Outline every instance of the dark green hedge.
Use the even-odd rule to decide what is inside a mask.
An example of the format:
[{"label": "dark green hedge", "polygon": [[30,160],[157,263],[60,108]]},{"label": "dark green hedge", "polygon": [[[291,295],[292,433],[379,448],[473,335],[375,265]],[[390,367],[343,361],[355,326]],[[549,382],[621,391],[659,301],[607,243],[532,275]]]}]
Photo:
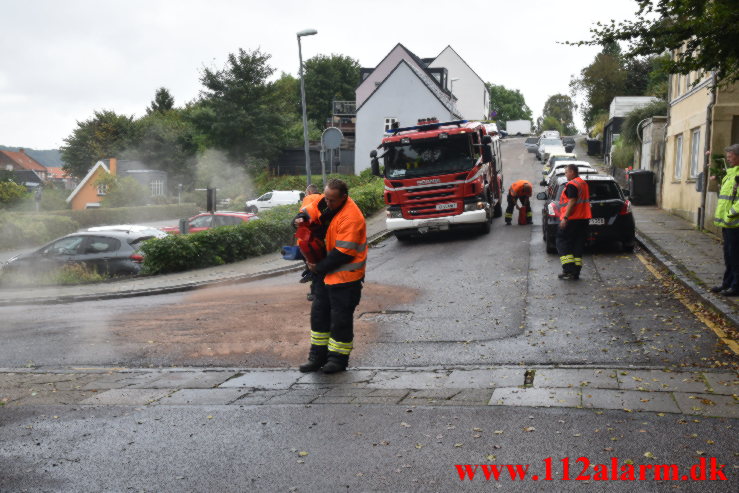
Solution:
[{"label": "dark green hedge", "polygon": [[[296,204],[276,208],[260,215],[260,219],[236,226],[223,227],[187,235],[171,235],[166,238],[149,240],[141,247],[145,255],[143,274],[161,274],[219,265],[243,260],[279,250],[282,246],[293,244],[293,230],[291,223],[299,208]],[[382,195],[383,183],[381,179],[375,179],[366,185],[350,189],[350,195],[367,217],[384,206]]]},{"label": "dark green hedge", "polygon": [[74,232],[80,228],[79,223],[68,217],[62,217],[54,215],[40,214],[3,213],[0,217],[0,249],[6,250],[26,247],[39,246],[58,237]]},{"label": "dark green hedge", "polygon": [[195,204],[190,203],[179,205],[154,205],[130,207],[56,211],[49,213],[69,217],[79,224],[81,228],[113,224],[127,224],[188,217],[198,214],[199,210]]}]

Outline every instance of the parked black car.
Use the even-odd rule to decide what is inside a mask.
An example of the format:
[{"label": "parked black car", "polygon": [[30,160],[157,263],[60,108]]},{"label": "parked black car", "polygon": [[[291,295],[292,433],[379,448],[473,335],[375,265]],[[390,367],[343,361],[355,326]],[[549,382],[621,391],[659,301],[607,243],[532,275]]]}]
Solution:
[{"label": "parked black car", "polygon": [[566,152],[571,153],[575,148],[576,143],[575,142],[574,137],[563,137],[562,139]]},{"label": "parked black car", "polygon": [[21,272],[32,274],[37,274],[60,268],[68,264],[82,264],[102,274],[115,275],[134,275],[139,273],[144,257],[138,250],[145,240],[156,237],[151,231],[114,231],[90,231],[74,233],[55,240],[34,251],[16,256],[8,260],[1,268],[0,274]]},{"label": "parked black car", "polygon": [[[605,244],[611,244],[618,242],[624,251],[633,252],[635,245],[635,225],[630,202],[620,187],[611,176],[593,174],[580,176],[588,183],[590,194],[590,200],[592,215],[590,222],[588,237],[588,244],[598,243]],[[542,213],[543,236],[547,253],[556,253],[556,235],[559,224],[559,199],[567,181],[566,177],[559,177],[557,181],[557,186],[549,188],[547,192],[541,192],[537,194],[537,199],[545,201]]]}]

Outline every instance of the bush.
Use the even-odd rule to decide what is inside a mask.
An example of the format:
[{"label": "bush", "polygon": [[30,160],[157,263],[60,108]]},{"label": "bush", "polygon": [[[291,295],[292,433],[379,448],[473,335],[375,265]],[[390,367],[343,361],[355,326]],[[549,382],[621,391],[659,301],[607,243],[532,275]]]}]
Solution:
[{"label": "bush", "polygon": [[5,273],[0,276],[0,283],[6,287],[33,286],[66,285],[73,285],[90,283],[103,281],[109,277],[99,273],[93,268],[80,264],[70,264],[54,270],[43,272],[21,272]]},{"label": "bush", "polygon": [[[143,274],[159,274],[183,271],[239,261],[277,251],[280,247],[293,243],[294,230],[291,223],[299,209],[299,205],[285,205],[260,214],[260,219],[236,226],[226,226],[188,235],[171,235],[165,238],[148,240],[141,248],[145,255]],[[366,217],[384,207],[383,196],[383,181],[373,177],[369,183],[350,189],[350,195]]]},{"label": "bush", "polygon": [[626,143],[623,139],[619,139],[614,143],[612,151],[611,165],[616,168],[624,169],[633,165],[635,148],[631,145]]},{"label": "bush", "polygon": [[[304,190],[306,187],[306,175],[298,175],[273,176],[266,172],[261,172],[254,181],[256,197],[273,190]],[[367,169],[362,171],[359,175],[353,175],[333,174],[327,175],[327,180],[334,178],[340,179],[347,183],[350,190],[350,195],[354,195],[351,189],[365,185],[376,179],[371,173],[371,169]],[[317,176],[313,175],[313,182],[321,191],[324,185],[320,175]]]},{"label": "bush", "polygon": [[80,227],[79,223],[68,217],[46,214],[10,213],[5,213],[0,218],[0,249],[14,249],[24,247],[40,245],[61,236],[77,231]]},{"label": "bush", "polygon": [[81,228],[110,224],[122,224],[148,222],[166,219],[189,217],[195,214],[201,210],[193,203],[184,203],[180,206],[175,204],[171,205],[159,205],[113,208],[103,208],[79,210],[57,211],[49,212],[52,214],[70,217],[79,224]]}]

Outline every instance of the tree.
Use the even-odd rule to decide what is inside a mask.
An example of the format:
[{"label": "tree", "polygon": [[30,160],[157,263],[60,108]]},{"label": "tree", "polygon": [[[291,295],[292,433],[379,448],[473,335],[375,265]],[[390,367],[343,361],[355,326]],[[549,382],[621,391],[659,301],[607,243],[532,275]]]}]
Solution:
[{"label": "tree", "polygon": [[156,91],[154,99],[146,110],[148,116],[154,113],[165,113],[174,108],[174,99],[169,90],[164,87],[161,87]]},{"label": "tree", "polygon": [[307,115],[309,119],[315,121],[320,128],[325,128],[325,123],[331,116],[333,112],[332,104],[333,100],[355,100],[355,90],[359,82],[360,66],[358,61],[347,56],[335,54],[328,55],[318,55],[304,62],[304,78]]},{"label": "tree", "polygon": [[100,159],[118,156],[128,145],[134,132],[134,122],[133,117],[119,115],[111,110],[94,111],[93,118],[77,123],[77,127],[70,136],[64,139],[65,144],[61,148],[62,157],[65,164],[63,168],[65,172],[78,178],[84,177],[92,165]]},{"label": "tree", "polygon": [[567,44],[592,46],[625,41],[629,45],[624,55],[629,59],[670,52],[676,55],[667,62],[668,73],[687,74],[692,71],[706,72],[715,71],[719,83],[729,83],[739,80],[739,11],[736,0],[636,0],[637,8],[634,19],[618,22],[612,20],[607,24],[599,23],[591,30],[592,38],[587,41],[581,41]]},{"label": "tree", "polygon": [[102,202],[102,206],[111,208],[137,206],[146,205],[149,200],[150,194],[148,190],[134,179],[130,177],[122,177],[106,174],[97,179],[95,186],[106,186],[106,192]]},{"label": "tree", "polygon": [[490,95],[490,113],[495,120],[502,123],[512,120],[532,120],[532,112],[526,103],[524,97],[518,89],[514,90],[508,89],[502,85],[497,85],[489,83],[484,83]]},{"label": "tree", "polygon": [[195,158],[198,151],[202,149],[202,136],[198,135],[195,126],[189,121],[186,110],[173,109],[164,113],[154,112],[135,121],[134,136],[131,140],[131,147],[126,151],[126,156],[142,161],[152,168],[165,171],[169,174],[170,183],[181,183],[189,185],[193,183]]},{"label": "tree", "polygon": [[607,46],[595,58],[593,62],[582,70],[579,77],[571,79],[570,86],[575,94],[584,93],[586,103],[582,107],[582,113],[586,127],[591,127],[597,114],[603,110],[607,110],[614,97],[624,95],[627,74],[620,56],[615,53],[613,49]]},{"label": "tree", "polygon": [[0,181],[0,207],[9,207],[19,202],[28,195],[28,193],[25,186],[17,184],[15,182],[7,180],[9,181]]},{"label": "tree", "polygon": [[667,116],[669,107],[666,101],[661,100],[633,110],[627,114],[622,124],[620,134],[626,145],[638,145],[641,133],[638,125],[643,121],[653,116]]},{"label": "tree", "polygon": [[274,157],[279,151],[281,137],[284,129],[284,116],[275,86],[266,81],[275,71],[268,63],[270,56],[257,50],[250,52],[240,49],[237,53],[229,54],[225,68],[218,70],[204,69],[200,79],[205,89],[202,89],[199,103],[190,109],[190,118],[198,130],[206,136],[206,146],[215,146],[227,151],[232,158],[245,165],[248,155],[264,158]]},{"label": "tree", "polygon": [[[560,123],[561,128],[557,129],[562,133],[567,134],[571,134],[576,132],[573,121],[573,114],[574,104],[572,100],[569,96],[561,94],[556,94],[549,97],[545,104],[542,114],[543,118],[543,126],[552,125],[548,121],[550,118]],[[542,128],[542,130],[547,130],[550,128]]]}]

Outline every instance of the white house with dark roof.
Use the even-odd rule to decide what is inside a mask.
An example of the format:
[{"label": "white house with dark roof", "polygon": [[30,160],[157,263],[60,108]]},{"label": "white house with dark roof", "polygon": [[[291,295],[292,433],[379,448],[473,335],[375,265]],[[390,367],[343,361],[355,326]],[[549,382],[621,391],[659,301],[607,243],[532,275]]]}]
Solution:
[{"label": "white house with dark roof", "polygon": [[440,121],[461,119],[461,115],[455,106],[456,100],[449,90],[447,69],[443,67],[428,68],[426,63],[399,43],[373,70],[362,69],[363,79],[356,91],[357,110],[356,118],[355,173],[359,173],[370,166],[369,153],[378,146],[386,130],[396,123],[401,127],[415,125],[420,118],[437,117]]},{"label": "white house with dark roof", "polygon": [[468,120],[483,120],[488,118],[490,102],[489,94],[484,81],[451,46],[447,46],[428,66],[429,69],[443,68],[447,71],[450,90],[457,99],[455,106],[462,118]]},{"label": "white house with dark roof", "polygon": [[374,69],[363,68],[361,72],[362,80],[356,90],[356,121],[355,172],[359,173],[370,166],[369,152],[378,146],[385,132],[395,123],[402,127],[415,125],[420,118],[437,117],[440,121],[461,119],[474,120],[487,119],[489,108],[489,94],[482,79],[452,47],[448,46],[435,58],[421,59],[399,42]]}]

